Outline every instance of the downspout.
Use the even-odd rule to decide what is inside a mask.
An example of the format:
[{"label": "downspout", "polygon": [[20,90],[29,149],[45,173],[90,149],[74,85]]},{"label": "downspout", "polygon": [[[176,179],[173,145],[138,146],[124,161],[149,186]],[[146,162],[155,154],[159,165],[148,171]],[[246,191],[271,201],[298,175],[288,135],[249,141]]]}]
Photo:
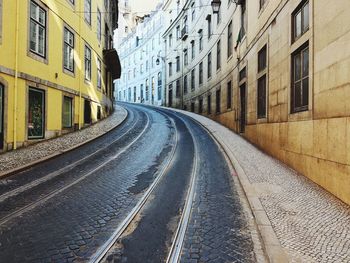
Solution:
[{"label": "downspout", "polygon": [[[80,64],[79,77],[78,75],[79,81],[78,85],[79,87],[79,101],[78,120],[78,128],[80,131],[81,127],[81,123],[82,119],[81,117],[82,111],[81,113],[82,101],[81,103],[82,98],[81,87],[82,70],[83,63],[83,59],[80,59]],[[82,55],[86,56],[85,55],[81,53],[81,33],[81,25],[82,19],[81,14],[78,15],[79,21],[79,42],[78,53],[79,57],[86,59],[85,58],[85,57],[80,56]],[[80,3],[79,10],[81,10],[81,0]],[[85,71],[85,68],[84,69]]]},{"label": "downspout", "polygon": [[17,103],[18,103],[17,99],[18,79],[18,53],[19,43],[18,45],[19,39],[19,0],[17,0],[16,3],[16,20],[15,39],[15,75],[14,94],[14,110],[13,115],[14,113],[13,134],[13,149],[16,150],[17,146]]}]

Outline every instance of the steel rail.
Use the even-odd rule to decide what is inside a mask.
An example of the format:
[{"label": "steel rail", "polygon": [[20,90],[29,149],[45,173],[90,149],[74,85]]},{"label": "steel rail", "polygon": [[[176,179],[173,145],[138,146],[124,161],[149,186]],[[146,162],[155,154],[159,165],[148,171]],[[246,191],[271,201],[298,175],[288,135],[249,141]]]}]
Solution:
[{"label": "steel rail", "polygon": [[150,124],[150,119],[148,115],[146,115],[147,117],[147,122],[144,128],[140,134],[129,144],[116,154],[115,155],[110,157],[105,161],[87,173],[76,180],[65,186],[54,191],[42,198],[15,211],[4,217],[0,220],[0,226],[4,224],[14,218],[23,214],[44,203],[58,194],[73,186],[81,181],[85,179],[92,174],[99,170],[107,164],[116,159],[138,141],[148,128]]},{"label": "steel rail", "polygon": [[94,156],[102,151],[106,149],[118,141],[122,138],[135,127],[139,118],[138,118],[131,128],[130,128],[124,133],[108,145],[99,149],[88,155],[79,160],[75,161],[68,165],[63,168],[59,169],[44,176],[40,178],[23,185],[16,188],[1,195],[0,196],[0,203],[6,201],[7,199],[22,193],[30,189],[48,181],[54,178],[59,175],[69,171],[76,166],[82,163],[88,159]]},{"label": "steel rail", "polygon": [[[175,153],[178,146],[178,140],[179,138],[177,129],[174,120],[168,116],[167,117],[172,121],[174,128],[175,126],[174,146],[166,162],[163,166],[161,170],[156,178],[132,210],[121,223],[111,236],[95,253],[88,261],[90,263],[97,263],[101,261],[105,257],[108,252],[125,231],[130,224],[143,207],[150,196],[160,181],[166,173],[166,172],[171,165],[174,159]],[[164,113],[161,114],[165,115]]]},{"label": "steel rail", "polygon": [[169,253],[167,258],[166,263],[175,263],[179,262],[184,241],[185,235],[188,225],[191,213],[194,196],[195,192],[198,167],[199,162],[198,143],[191,129],[186,121],[181,117],[177,115],[179,114],[174,113],[177,117],[183,121],[188,129],[193,139],[194,145],[194,163],[191,175],[191,179],[189,188],[187,194],[183,212],[180,219]]}]

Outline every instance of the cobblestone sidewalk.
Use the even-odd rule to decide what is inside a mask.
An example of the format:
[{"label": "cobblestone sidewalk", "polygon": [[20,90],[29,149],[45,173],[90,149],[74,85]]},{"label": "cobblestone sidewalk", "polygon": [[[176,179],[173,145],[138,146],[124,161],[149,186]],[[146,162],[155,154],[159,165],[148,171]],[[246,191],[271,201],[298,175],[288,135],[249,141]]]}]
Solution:
[{"label": "cobblestone sidewalk", "polygon": [[300,175],[280,162],[262,152],[238,135],[221,125],[205,117],[188,112],[180,111],[195,119],[207,128],[223,147],[234,164],[238,176],[242,184],[253,212],[264,243],[268,257],[274,262],[350,262],[350,207],[339,200],[305,177]]},{"label": "cobblestone sidewalk", "polygon": [[120,124],[127,117],[127,113],[125,109],[116,105],[114,113],[106,119],[104,119],[97,123],[79,131],[71,133],[55,138],[12,151],[0,154],[0,175],[5,174],[9,171],[37,161],[45,159],[52,156],[76,147],[86,142],[102,135]]}]

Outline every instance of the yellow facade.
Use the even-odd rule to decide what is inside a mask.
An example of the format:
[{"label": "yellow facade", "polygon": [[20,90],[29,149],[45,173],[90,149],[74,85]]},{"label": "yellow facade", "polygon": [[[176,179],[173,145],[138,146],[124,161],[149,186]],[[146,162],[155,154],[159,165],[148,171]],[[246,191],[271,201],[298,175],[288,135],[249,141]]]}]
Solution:
[{"label": "yellow facade", "polygon": [[[91,11],[86,11],[85,0],[0,0],[0,15],[1,21],[0,28],[0,84],[3,90],[3,142],[0,150],[9,150],[38,140],[51,138],[66,132],[72,131],[98,120],[97,107],[100,107],[101,118],[107,116],[113,108],[112,99],[112,75],[104,57],[104,51],[112,49],[111,37],[114,27],[111,14],[116,11],[116,1],[91,0]],[[34,10],[40,14],[44,14],[45,19],[44,23],[45,39],[44,56],[38,55],[30,44],[32,39],[30,34],[32,21],[30,14]],[[41,124],[44,128],[41,138],[31,138],[31,130],[34,108],[30,108],[34,99],[29,93],[36,94],[37,98],[42,99],[41,108],[43,109]],[[74,43],[72,48],[74,65],[71,72],[64,67],[64,28],[68,29],[73,35]],[[91,49],[91,79],[86,81],[85,70],[85,45]],[[71,101],[72,106],[65,116],[72,119],[70,125],[63,125],[63,99]],[[88,100],[91,104],[91,121],[84,117],[84,105]],[[101,72],[98,77],[97,65],[99,59],[101,63]],[[97,17],[99,11],[101,15],[101,27],[98,26]],[[90,25],[86,20],[85,16],[87,12],[91,15]],[[101,88],[97,87],[98,78],[101,78]],[[98,36],[98,27],[101,28],[101,40]],[[41,53],[39,45],[37,50]],[[36,17],[36,13],[32,16]]]}]

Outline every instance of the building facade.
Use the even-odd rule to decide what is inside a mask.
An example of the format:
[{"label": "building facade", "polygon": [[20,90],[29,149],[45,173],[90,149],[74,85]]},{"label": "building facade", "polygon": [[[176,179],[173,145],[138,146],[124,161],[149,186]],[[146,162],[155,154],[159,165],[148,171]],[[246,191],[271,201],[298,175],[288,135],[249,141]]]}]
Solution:
[{"label": "building facade", "polygon": [[163,105],[164,96],[163,91],[164,76],[163,71],[165,58],[163,48],[162,31],[164,27],[164,18],[161,11],[161,5],[158,5],[156,10],[139,21],[133,32],[128,35],[122,42],[119,48],[121,55],[122,74],[121,79],[115,82],[116,98],[120,101],[124,101],[142,103],[154,105]]},{"label": "building facade", "polygon": [[220,12],[214,14],[210,1],[189,0],[185,2],[178,16],[172,20],[163,36],[167,42],[166,57],[168,57],[166,77],[166,105],[174,107],[183,108],[209,117],[223,124],[238,133],[257,146],[309,178],[345,202],[350,204],[350,64],[350,23],[347,15],[350,11],[350,3],[346,0],[340,0],[333,3],[326,0],[298,0],[220,1]]},{"label": "building facade", "polygon": [[118,78],[120,74],[120,65],[117,53],[113,48],[113,30],[117,27],[118,5],[117,0],[65,0],[61,1],[41,0],[22,0],[6,1],[0,0],[0,56],[3,58],[0,63],[0,150],[10,150],[36,141],[50,138],[82,127],[98,120],[108,115],[112,110],[113,87],[112,80]]}]

